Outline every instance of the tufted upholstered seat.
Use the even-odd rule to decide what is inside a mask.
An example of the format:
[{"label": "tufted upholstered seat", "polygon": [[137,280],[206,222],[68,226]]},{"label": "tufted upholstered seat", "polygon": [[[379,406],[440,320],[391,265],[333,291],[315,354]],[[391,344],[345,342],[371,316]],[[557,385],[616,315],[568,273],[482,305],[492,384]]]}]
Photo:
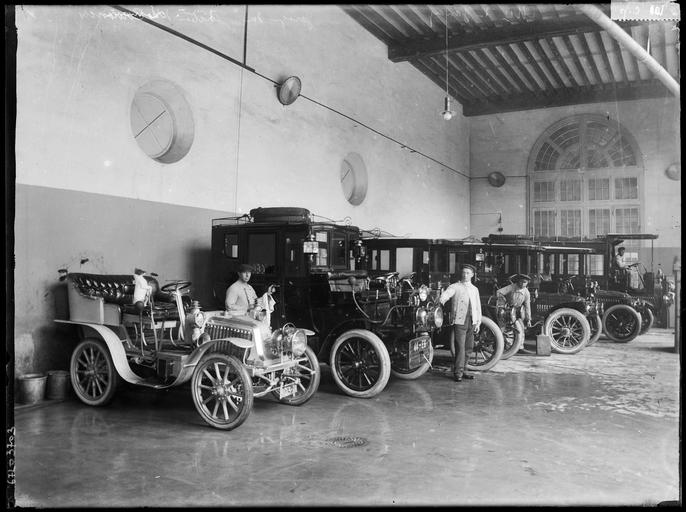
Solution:
[{"label": "tufted upholstered seat", "polygon": [[[70,319],[74,321],[93,321],[94,323],[119,324],[121,320],[121,313],[139,314],[138,310],[133,304],[133,295],[135,284],[133,275],[125,274],[107,274],[69,273],[68,277],[69,289]],[[161,319],[178,319],[178,310],[171,294],[162,291],[157,280],[149,276],[143,276],[152,287],[153,314]],[[190,301],[189,296],[183,296],[184,305],[188,305]],[[143,314],[149,317],[150,309],[146,307]]]}]

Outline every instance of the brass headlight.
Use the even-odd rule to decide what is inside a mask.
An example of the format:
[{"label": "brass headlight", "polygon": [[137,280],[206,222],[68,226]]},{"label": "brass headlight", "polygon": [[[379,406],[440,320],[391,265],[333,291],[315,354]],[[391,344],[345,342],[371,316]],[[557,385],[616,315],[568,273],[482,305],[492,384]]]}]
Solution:
[{"label": "brass headlight", "polygon": [[430,315],[433,321],[435,328],[441,328],[443,324],[443,311],[441,306],[440,305],[436,305],[434,309],[431,311],[431,315]]},{"label": "brass headlight", "polygon": [[193,320],[194,326],[201,329],[205,322],[205,318],[203,313],[202,312],[198,312],[194,315]]},{"label": "brass headlight", "polygon": [[416,310],[415,315],[415,319],[417,324],[421,326],[425,326],[426,325],[428,313],[425,307],[418,307]]},{"label": "brass headlight", "polygon": [[294,330],[290,336],[291,346],[291,350],[294,356],[299,357],[305,353],[307,345],[307,337],[303,330],[299,329]]}]

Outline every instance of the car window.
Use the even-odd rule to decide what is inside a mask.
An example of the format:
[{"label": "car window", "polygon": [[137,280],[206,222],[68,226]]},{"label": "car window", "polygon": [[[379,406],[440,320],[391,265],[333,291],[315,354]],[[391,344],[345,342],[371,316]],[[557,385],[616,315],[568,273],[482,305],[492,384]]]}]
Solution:
[{"label": "car window", "polygon": [[302,242],[303,236],[299,233],[284,233],[284,269],[287,276],[300,275],[304,268],[304,262]]},{"label": "car window", "polygon": [[332,266],[336,269],[346,269],[348,264],[346,241],[344,236],[334,234],[332,237],[332,255],[331,259]]},{"label": "car window", "polygon": [[268,274],[272,274],[276,273],[276,233],[250,233],[248,236],[248,263],[252,265],[257,265],[264,268],[264,273]]},{"label": "car window", "polygon": [[223,253],[227,258],[236,259],[238,258],[238,234],[233,233],[227,233],[224,238],[224,242]]},{"label": "car window", "polygon": [[413,268],[413,257],[414,249],[411,247],[399,247],[396,251],[396,266],[395,270],[402,276],[406,275],[412,272]]}]

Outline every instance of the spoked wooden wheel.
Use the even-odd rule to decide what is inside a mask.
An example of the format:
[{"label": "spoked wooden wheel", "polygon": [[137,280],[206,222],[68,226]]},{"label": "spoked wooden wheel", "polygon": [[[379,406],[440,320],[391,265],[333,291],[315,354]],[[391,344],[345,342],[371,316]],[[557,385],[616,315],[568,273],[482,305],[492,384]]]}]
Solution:
[{"label": "spoked wooden wheel", "polygon": [[253,393],[251,379],[246,369],[237,358],[223,354],[210,354],[202,359],[195,368],[192,378],[192,395],[196,409],[205,422],[217,429],[228,430],[236,428],[246,420],[251,411],[253,404]]},{"label": "spoked wooden wheel", "polygon": [[503,353],[500,359],[503,360],[507,360],[518,352],[523,346],[525,335],[525,330],[521,320],[517,319],[514,323],[508,322],[502,330],[504,345]]},{"label": "spoked wooden wheel", "polygon": [[108,404],[113,399],[118,383],[118,375],[114,366],[109,350],[103,341],[96,339],[85,339],[76,348],[71,358],[70,367],[70,374],[72,385],[78,398],[83,402],[92,406],[102,406]]},{"label": "spoked wooden wheel", "polygon": [[280,394],[278,389],[272,392],[275,397],[281,402],[290,405],[301,405],[310,400],[318,388],[321,376],[319,363],[314,352],[310,347],[306,347],[304,356],[308,359],[299,363],[295,366],[284,370],[281,379],[284,385],[294,385],[296,390],[294,395],[282,398],[280,398]]},{"label": "spoked wooden wheel", "polygon": [[602,319],[604,334],[613,341],[623,343],[629,342],[637,337],[641,333],[642,317],[640,313],[630,306],[625,304],[616,304],[606,310]]},{"label": "spoked wooden wheel", "polygon": [[[481,326],[479,332],[474,335],[474,346],[471,354],[467,354],[467,369],[474,371],[487,371],[497,364],[501,358],[504,347],[504,341],[502,332],[496,322],[487,317],[482,317]],[[452,352],[454,355],[454,340],[452,340]]]},{"label": "spoked wooden wheel", "polygon": [[546,319],[544,325],[543,332],[551,337],[551,349],[555,352],[563,354],[575,354],[584,348],[587,344],[591,336],[591,330],[589,322],[581,312],[570,308],[562,308],[552,312]]},{"label": "spoked wooden wheel", "polygon": [[388,351],[380,338],[370,331],[362,329],[353,329],[342,334],[336,341],[331,350],[330,362],[333,378],[338,387],[345,393],[351,396],[363,398],[370,398],[375,396],[383,390],[389,380],[391,363]]},{"label": "spoked wooden wheel", "polygon": [[588,319],[591,330],[591,336],[586,346],[590,346],[593,344],[599,339],[602,332],[602,321],[600,315],[596,313],[586,318]]}]

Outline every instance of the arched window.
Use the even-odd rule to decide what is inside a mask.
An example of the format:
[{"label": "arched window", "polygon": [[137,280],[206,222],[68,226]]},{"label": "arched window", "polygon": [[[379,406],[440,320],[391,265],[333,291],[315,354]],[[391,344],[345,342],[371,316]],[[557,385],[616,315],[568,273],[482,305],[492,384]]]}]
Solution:
[{"label": "arched window", "polygon": [[618,123],[603,115],[585,114],[565,118],[548,128],[534,144],[528,163],[529,185],[529,233],[537,236],[592,237],[612,232],[621,233],[639,233],[642,225],[641,201],[643,185],[643,166],[640,152],[633,136]]}]

